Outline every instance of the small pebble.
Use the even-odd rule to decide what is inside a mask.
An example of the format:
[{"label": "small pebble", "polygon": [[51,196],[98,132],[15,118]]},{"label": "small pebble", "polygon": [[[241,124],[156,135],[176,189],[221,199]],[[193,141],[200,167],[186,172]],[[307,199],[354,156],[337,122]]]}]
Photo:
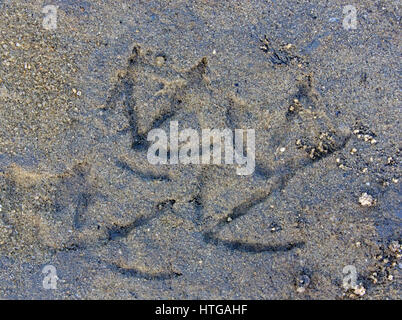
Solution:
[{"label": "small pebble", "polygon": [[373,206],[375,203],[375,199],[370,195],[366,193],[363,193],[359,198],[359,202],[362,206],[367,207]]},{"label": "small pebble", "polygon": [[310,278],[306,275],[301,275],[297,280],[297,287],[296,291],[299,293],[303,293],[305,292],[307,287],[309,286],[310,282]]},{"label": "small pebble", "polygon": [[293,44],[288,44],[283,47],[288,50],[292,48],[293,46]]},{"label": "small pebble", "polygon": [[356,295],[363,296],[366,292],[365,288],[361,285],[357,286],[354,290],[354,292]]},{"label": "small pebble", "polygon": [[158,56],[156,59],[156,64],[159,68],[160,67],[165,63],[165,58],[161,56]]}]

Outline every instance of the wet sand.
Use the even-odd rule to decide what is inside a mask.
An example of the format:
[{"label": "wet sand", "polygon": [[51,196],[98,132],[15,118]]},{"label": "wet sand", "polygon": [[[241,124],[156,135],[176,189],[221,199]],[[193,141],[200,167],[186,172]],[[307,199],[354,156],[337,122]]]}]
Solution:
[{"label": "wet sand", "polygon": [[[343,29],[343,0],[324,5],[319,1],[259,1],[245,2],[197,1],[191,4],[184,1],[52,1],[57,7],[57,29],[47,31],[43,26],[42,1],[0,1],[0,299],[401,299],[400,110],[400,6],[397,1],[358,1],[356,30]],[[256,130],[256,167],[253,175],[239,177],[232,165],[151,165],[147,159],[146,134],[153,128],[169,129],[169,121],[178,121],[180,129],[226,128]],[[57,290],[44,289],[42,269],[49,264],[57,269]],[[343,267],[350,265],[357,269],[357,289],[343,289]]]}]

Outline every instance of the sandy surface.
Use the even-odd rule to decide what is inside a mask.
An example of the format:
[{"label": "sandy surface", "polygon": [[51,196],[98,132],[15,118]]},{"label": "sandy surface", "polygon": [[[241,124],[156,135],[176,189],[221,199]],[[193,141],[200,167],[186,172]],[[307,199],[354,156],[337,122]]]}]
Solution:
[{"label": "sandy surface", "polygon": [[[43,1],[2,0],[0,8],[0,299],[401,299],[401,160],[400,100],[401,42],[399,1],[357,1],[357,27],[353,31],[342,28],[344,1],[193,1],[89,1],[53,0],[45,3],[58,6],[56,30],[43,29]],[[146,158],[146,135],[151,128],[166,128],[173,119],[182,128],[246,128],[256,130],[256,170],[252,176],[237,176],[233,167],[221,165],[151,165]],[[49,264],[57,269],[57,290],[44,290],[42,269]],[[344,266],[355,266],[359,288],[347,291],[342,286]]]}]

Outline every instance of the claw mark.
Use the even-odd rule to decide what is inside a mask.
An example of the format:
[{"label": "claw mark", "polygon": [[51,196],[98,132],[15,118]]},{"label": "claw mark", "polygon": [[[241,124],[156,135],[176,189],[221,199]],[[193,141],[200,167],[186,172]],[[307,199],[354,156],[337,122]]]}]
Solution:
[{"label": "claw mark", "polygon": [[167,175],[160,175],[154,174],[150,172],[143,172],[134,170],[130,165],[125,162],[121,160],[116,160],[115,163],[116,166],[124,170],[129,172],[131,174],[137,176],[142,179],[146,181],[156,180],[161,181],[165,181],[170,182],[171,180],[169,176]]},{"label": "claw mark", "polygon": [[158,203],[157,208],[159,210],[169,209],[170,211],[173,207],[173,206],[176,202],[176,200],[172,199],[171,199]]},{"label": "claw mark", "polygon": [[271,44],[266,35],[264,38],[260,40],[261,44],[260,49],[264,52],[270,54],[270,61],[275,65],[286,65],[286,66],[290,64],[292,60],[296,60],[299,62],[303,61],[302,60],[300,56],[294,55],[289,52],[290,47],[288,48],[287,46],[283,46],[279,49],[274,48]]},{"label": "claw mark", "polygon": [[255,175],[262,177],[266,180],[267,180],[273,176],[273,171],[270,169],[260,165],[261,164],[256,163],[255,169],[254,172]]},{"label": "claw mark", "polygon": [[284,252],[289,251],[295,248],[302,248],[305,244],[305,242],[295,242],[289,243],[282,245],[276,245],[276,246],[257,243],[245,242],[237,240],[234,241],[219,239],[214,232],[208,232],[203,234],[203,238],[206,243],[211,243],[215,245],[222,245],[226,247],[231,250],[236,250],[251,253],[256,253],[269,252],[273,253],[278,252]]},{"label": "claw mark", "polygon": [[148,216],[142,216],[136,219],[132,222],[127,225],[123,226],[117,226],[109,227],[107,231],[108,235],[108,241],[112,241],[120,238],[124,238],[128,236],[132,230],[138,227],[145,225],[155,218],[160,215],[160,211],[171,210],[176,200],[172,199],[167,200],[157,204],[156,207],[157,212],[155,214]]},{"label": "claw mark", "polygon": [[55,251],[59,252],[63,252],[76,251],[84,249],[88,247],[84,245],[76,243],[71,243],[73,244],[66,245],[59,249],[55,250]]},{"label": "claw mark", "polygon": [[109,227],[107,232],[108,234],[108,241],[112,241],[120,238],[124,238],[127,237],[130,232],[135,228],[144,225],[150,221],[153,217],[154,216],[150,217],[141,217],[129,224],[124,226],[117,226]]},{"label": "claw mark", "polygon": [[[246,214],[253,207],[265,201],[270,195],[270,193],[266,194],[257,193],[252,196],[253,198],[250,200],[244,202],[238,206],[234,208],[232,212],[228,217],[234,220]],[[227,220],[227,219],[228,218],[224,219]]]},{"label": "claw mark", "polygon": [[135,268],[124,268],[113,263],[108,266],[108,268],[116,272],[120,273],[126,276],[138,278],[142,278],[148,280],[167,280],[171,279],[176,278],[182,275],[181,273],[177,272],[156,272],[154,273],[141,271]]},{"label": "claw mark", "polygon": [[138,218],[129,224],[124,226],[117,226],[109,227],[108,230],[108,240],[111,241],[121,238],[123,238],[127,237],[132,230],[136,228],[144,225],[148,223],[151,219],[155,218],[155,215],[151,215],[153,216],[145,217],[143,216]]},{"label": "claw mark", "polygon": [[302,103],[300,104],[310,107],[310,106],[314,106],[318,103],[319,99],[319,95],[318,94],[315,90],[313,84],[313,78],[312,74],[307,74],[298,84],[298,91],[296,95],[295,94],[295,99],[296,99]]},{"label": "claw mark", "polygon": [[84,215],[87,210],[89,205],[92,200],[92,194],[84,192],[78,195],[78,203],[75,211],[74,218],[74,228],[76,229],[80,229],[83,223]]}]

